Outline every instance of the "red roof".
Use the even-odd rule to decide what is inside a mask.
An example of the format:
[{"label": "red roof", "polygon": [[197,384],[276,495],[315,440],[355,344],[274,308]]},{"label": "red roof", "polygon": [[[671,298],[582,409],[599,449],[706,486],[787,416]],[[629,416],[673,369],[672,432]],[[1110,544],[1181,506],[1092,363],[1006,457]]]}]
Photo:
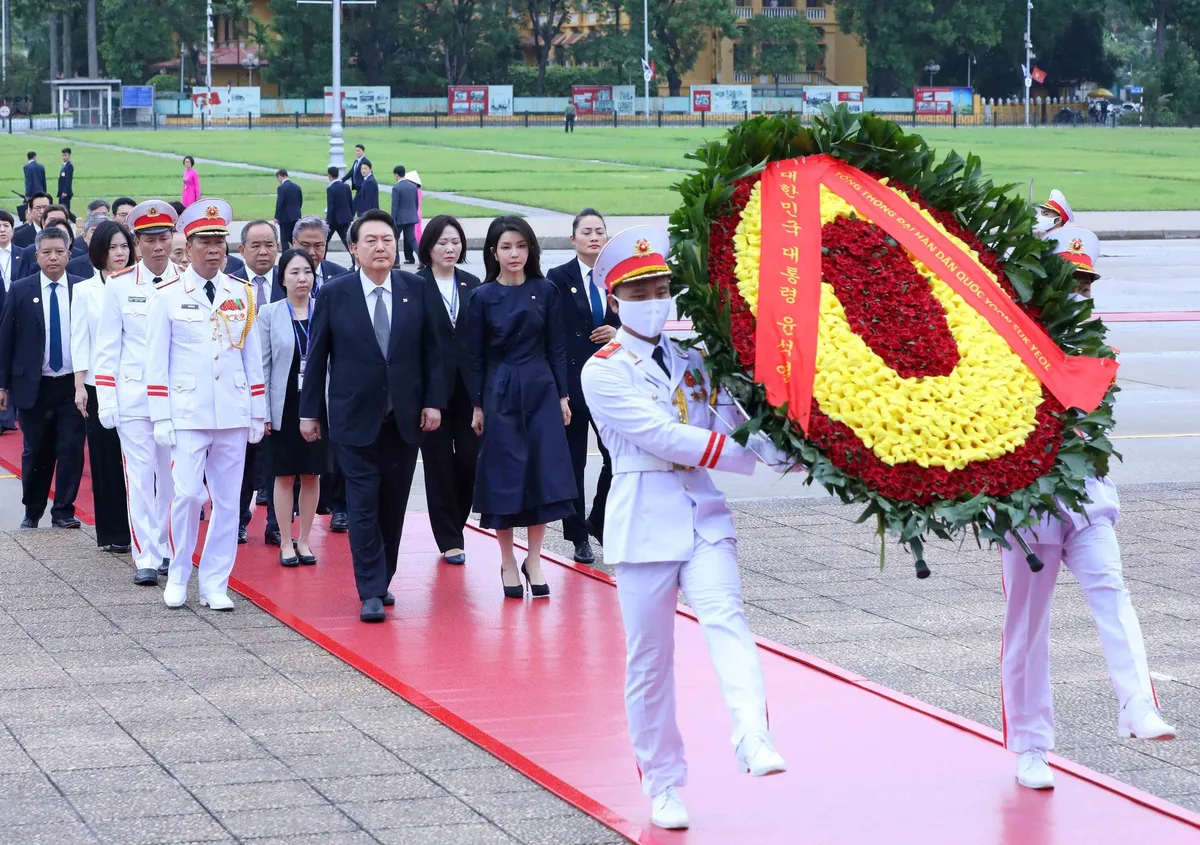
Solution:
[{"label": "red roof", "polygon": [[[227,66],[232,67],[242,67],[241,62],[250,54],[256,55],[259,59],[259,66],[266,66],[269,62],[254,50],[254,46],[243,44],[240,49],[234,44],[226,44],[214,47],[212,54],[212,61],[213,67]],[[177,57],[172,59],[154,63],[151,67],[157,70],[168,70],[178,67],[179,61]],[[199,65],[203,68],[206,64],[206,54],[202,50],[199,54]]]}]

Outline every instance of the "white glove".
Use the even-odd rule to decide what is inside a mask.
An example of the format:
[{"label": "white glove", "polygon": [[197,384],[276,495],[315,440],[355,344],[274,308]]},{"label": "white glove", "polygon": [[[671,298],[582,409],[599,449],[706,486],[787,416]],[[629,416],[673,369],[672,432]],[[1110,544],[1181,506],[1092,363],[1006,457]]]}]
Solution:
[{"label": "white glove", "polygon": [[119,418],[119,414],[116,408],[107,408],[98,410],[98,419],[103,427],[110,430],[116,428]]},{"label": "white glove", "polygon": [[176,440],[175,433],[172,422],[169,420],[154,421],[153,432],[154,440],[157,445],[164,447],[172,447],[176,445]]},{"label": "white glove", "polygon": [[251,421],[248,434],[248,442],[251,444],[257,444],[263,439],[265,430],[265,422],[260,420]]},{"label": "white glove", "polygon": [[781,450],[766,436],[759,432],[749,438],[746,446],[758,457],[761,462],[777,473],[784,473],[790,468],[790,461],[786,454]]}]

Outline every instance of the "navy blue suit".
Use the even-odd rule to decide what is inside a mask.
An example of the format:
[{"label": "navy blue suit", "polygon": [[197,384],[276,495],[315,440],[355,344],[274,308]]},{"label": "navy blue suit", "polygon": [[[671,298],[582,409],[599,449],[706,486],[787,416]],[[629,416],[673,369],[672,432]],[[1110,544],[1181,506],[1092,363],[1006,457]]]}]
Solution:
[{"label": "navy blue suit", "polygon": [[[14,242],[10,247],[11,263],[9,276],[6,280],[8,288],[18,280],[39,272],[39,268],[36,262],[35,253],[23,248],[18,248]],[[0,291],[0,308],[2,308],[4,294]]]},{"label": "navy blue suit", "polygon": [[[559,289],[566,333],[568,381],[572,419],[566,430],[577,484],[576,514],[563,522],[564,538],[572,542],[581,542],[587,538],[589,518],[594,534],[602,536],[606,501],[612,478],[611,459],[588,410],[581,386],[581,375],[584,364],[603,346],[590,340],[590,334],[596,327],[587,285],[581,274],[579,261],[573,260],[551,269],[546,275]],[[595,431],[602,459],[602,465],[590,517],[587,516],[584,489],[589,427]],[[615,311],[609,308],[600,324],[619,328],[621,322]]]},{"label": "navy blue suit", "polygon": [[[85,434],[85,421],[74,404],[74,377],[71,371],[55,377],[42,376],[47,331],[39,272],[14,282],[5,297],[0,315],[0,389],[8,390],[8,403],[17,410],[24,441],[22,459],[22,487],[26,516],[36,523],[44,513],[53,478],[56,497],[51,510],[54,520],[74,517],[74,504],[82,477]],[[67,301],[80,277],[65,275]],[[70,348],[69,323],[62,327],[61,339],[65,350]]]},{"label": "navy blue suit", "polygon": [[357,192],[354,201],[354,208],[356,216],[360,216],[368,210],[379,208],[379,191],[378,184],[373,174],[364,180]]},{"label": "navy blue suit", "polygon": [[48,193],[47,188],[46,176],[44,167],[37,160],[31,160],[23,167],[25,183],[25,196],[27,200],[36,192]]},{"label": "navy blue suit", "polygon": [[348,179],[356,194],[356,196],[363,183],[363,178],[361,172],[361,165],[364,163],[374,168],[369,159],[364,156],[354,160],[347,170],[346,174],[339,180],[344,184]]},{"label": "navy blue suit", "polygon": [[223,271],[226,275],[235,276],[244,280],[246,277],[246,270],[244,262],[239,255],[230,253],[227,257]]},{"label": "navy blue suit", "polygon": [[384,598],[396,568],[404,517],[421,439],[420,420],[422,408],[445,408],[446,402],[437,310],[442,304],[428,301],[424,279],[395,269],[391,273],[391,321],[387,356],[379,348],[372,319],[374,301],[369,308],[358,271],[347,273],[323,285],[314,303],[306,377],[300,399],[300,419],[327,420],[327,431],[345,479],[350,541],[359,598]]},{"label": "navy blue suit", "polygon": [[32,223],[26,222],[15,228],[11,242],[15,252],[17,248],[23,249],[33,245],[36,237],[37,231]]},{"label": "navy blue suit", "polygon": [[277,189],[277,199],[274,217],[279,223],[282,248],[286,250],[291,247],[293,231],[295,224],[302,216],[302,210],[303,195],[300,186],[286,178],[279,185]]},{"label": "navy blue suit", "polygon": [[78,276],[84,278],[90,278],[95,272],[95,268],[91,263],[89,254],[85,252],[82,254],[73,256],[69,261],[66,268],[68,275]]},{"label": "navy blue suit", "polygon": [[329,183],[327,190],[326,222],[329,227],[329,239],[336,233],[340,237],[344,247],[349,250],[348,228],[354,217],[354,211],[350,188],[342,181],[336,180]]}]

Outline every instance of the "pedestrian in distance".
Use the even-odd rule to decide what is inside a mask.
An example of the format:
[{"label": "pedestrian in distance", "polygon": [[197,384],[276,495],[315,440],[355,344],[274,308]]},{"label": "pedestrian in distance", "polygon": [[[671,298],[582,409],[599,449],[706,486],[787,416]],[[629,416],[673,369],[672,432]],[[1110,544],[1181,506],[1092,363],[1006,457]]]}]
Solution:
[{"label": "pedestrian in distance", "polygon": [[[364,175],[361,167],[363,163],[370,165],[370,161],[365,155],[365,146],[361,144],[355,144],[355,158],[353,162],[341,179],[344,184],[348,180],[354,192],[355,204],[364,179]],[[353,206],[357,209],[357,203]]]},{"label": "pedestrian in distance", "polygon": [[565,133],[573,133],[577,114],[577,109],[573,101],[568,101],[564,111],[564,129]]},{"label": "pedestrian in distance", "polygon": [[311,443],[321,438],[326,428],[346,481],[350,544],[362,622],[384,622],[386,608],[396,601],[388,588],[396,570],[408,498],[422,436],[438,429],[445,404],[444,377],[436,321],[441,304],[427,301],[423,279],[393,268],[396,251],[395,225],[389,213],[371,208],[351,226],[351,245],[360,269],[326,283],[318,293],[313,312],[309,355],[300,404],[301,433]]},{"label": "pedestrian in distance", "polygon": [[202,196],[200,178],[195,168],[194,158],[189,155],[183,158],[183,173],[182,182],[183,186],[182,190],[181,201],[185,208],[190,206],[199,200]]},{"label": "pedestrian in distance", "polygon": [[81,525],[75,514],[75,501],[82,477],[85,430],[84,420],[74,402],[74,370],[71,354],[71,291],[83,279],[66,274],[71,239],[67,230],[56,224],[40,230],[35,243],[37,271],[13,284],[4,299],[0,320],[0,412],[14,405],[24,440],[22,458],[23,528],[36,528],[45,512],[52,480],[55,492],[51,513],[53,527],[76,529]]},{"label": "pedestrian in distance", "polygon": [[27,154],[27,164],[23,167],[25,186],[25,195],[27,203],[35,193],[47,193],[48,190],[44,166],[37,159],[37,153],[30,150]]},{"label": "pedestrian in distance", "polygon": [[295,224],[303,216],[302,211],[303,196],[301,188],[289,178],[287,170],[282,168],[276,171],[276,176],[278,183],[274,221],[279,230],[282,248],[287,251],[291,246]]},{"label": "pedestrian in distance", "polygon": [[418,221],[415,228],[415,236],[418,243],[420,242],[423,232],[423,188],[421,178],[418,172],[414,170],[408,170],[405,175],[405,180],[411,182],[417,186],[417,215]]},{"label": "pedestrian in distance", "polygon": [[[539,245],[527,221],[516,216],[501,216],[492,221],[484,242],[485,283],[471,295],[468,304],[468,385],[473,405],[472,427],[481,438],[475,486],[475,508],[481,515],[480,526],[496,530],[502,558],[501,577],[505,597],[522,598],[527,589],[534,598],[549,598],[550,590],[541,568],[541,551],[546,524],[572,515],[576,491],[565,430],[570,421],[564,332],[557,288],[541,275]],[[513,547],[513,529],[528,528],[528,558],[518,567]]]},{"label": "pedestrian in distance", "polygon": [[[306,376],[311,334],[312,294],[315,281],[316,262],[304,249],[285,250],[279,261],[279,278],[286,292],[285,298],[265,305],[259,316],[269,420],[264,448],[268,476],[274,479],[273,495],[276,514],[292,515],[294,500],[294,484],[299,480],[298,520],[286,519],[286,535],[282,539],[279,560],[283,567],[317,564],[317,559],[308,543],[320,493],[320,477],[329,467],[326,441],[308,442],[300,433],[299,408],[301,391]],[[299,532],[293,532],[291,525],[297,521]]]},{"label": "pedestrian in distance", "polygon": [[330,166],[327,171],[329,183],[327,187],[326,219],[329,229],[327,243],[334,233],[338,235],[345,250],[349,252],[349,244],[348,229],[354,218],[354,210],[351,190],[339,176],[338,168]]},{"label": "pedestrian in distance", "polygon": [[379,189],[369,162],[364,161],[360,166],[362,180],[354,198],[354,208],[356,217],[361,217],[371,210],[379,210]]},{"label": "pedestrian in distance", "polygon": [[416,264],[417,239],[415,231],[420,219],[418,208],[419,202],[418,195],[420,190],[418,186],[405,178],[406,171],[403,165],[397,165],[393,170],[395,181],[391,194],[392,215],[398,230],[398,237],[402,238],[405,265]]},{"label": "pedestrian in distance", "polygon": [[74,195],[73,188],[73,180],[74,166],[71,160],[72,153],[70,147],[66,147],[61,150],[62,164],[58,178],[57,193],[57,201],[70,211],[71,201]]},{"label": "pedestrian in distance", "polygon": [[435,308],[439,301],[444,306],[436,321],[441,349],[447,402],[439,429],[424,435],[421,450],[430,523],[437,544],[445,562],[457,565],[466,563],[464,528],[472,510],[479,438],[472,427],[473,405],[468,388],[467,323],[467,302],[481,280],[458,266],[465,262],[466,240],[462,226],[453,216],[439,215],[432,220],[423,234],[418,250],[421,267],[417,274],[426,282],[426,300]]},{"label": "pedestrian in distance", "polygon": [[99,416],[97,368],[100,326],[107,296],[106,287],[112,278],[136,265],[133,237],[125,227],[100,215],[89,215],[89,220],[99,216],[103,220],[91,233],[89,247],[89,262],[96,272],[76,285],[72,294],[71,349],[75,382],[75,403],[85,421],[97,546],[107,551],[124,555],[131,551],[131,538],[121,441],[116,429],[104,426]]},{"label": "pedestrian in distance", "polygon": [[[566,338],[569,392],[572,412],[567,434],[576,486],[575,512],[563,521],[563,537],[574,545],[574,561],[591,565],[596,558],[589,542],[589,536],[602,543],[606,501],[612,478],[611,460],[607,449],[600,439],[595,421],[588,411],[581,385],[581,373],[586,362],[615,336],[620,320],[615,309],[609,307],[607,294],[593,270],[597,258],[608,240],[605,221],[596,209],[585,208],[573,219],[571,240],[577,254],[574,258],[550,270],[546,277],[558,287]],[[590,513],[585,500],[586,465],[589,448],[589,430],[595,431],[602,464]]]}]

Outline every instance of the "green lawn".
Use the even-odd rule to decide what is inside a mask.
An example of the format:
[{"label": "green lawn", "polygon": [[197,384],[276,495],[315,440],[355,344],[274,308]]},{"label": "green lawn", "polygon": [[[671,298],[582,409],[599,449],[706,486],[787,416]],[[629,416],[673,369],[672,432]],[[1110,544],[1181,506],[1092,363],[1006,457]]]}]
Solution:
[{"label": "green lawn", "polygon": [[[570,213],[591,204],[612,215],[667,214],[677,206],[673,186],[689,165],[684,155],[707,140],[720,137],[722,129],[582,129],[569,136],[554,128],[423,129],[352,128],[347,138],[348,152],[356,141],[365,143],[380,181],[389,181],[395,163],[419,170],[426,188]],[[1062,189],[1079,210],[1194,209],[1200,207],[1200,134],[1184,130],[1002,129],[925,127],[922,132],[940,152],[978,153],[992,179],[1024,185],[1033,177],[1039,198],[1055,187]],[[166,152],[320,172],[327,161],[327,135],[315,130],[235,131],[84,132],[64,133],[68,137]],[[83,147],[76,148],[78,194],[108,196],[122,189],[177,196],[179,167],[168,160]],[[270,216],[275,180],[270,176],[201,164],[204,192],[229,198],[242,218],[246,208]],[[9,177],[0,187],[20,189],[20,169],[29,140],[3,138],[0,142],[0,172]],[[432,200],[426,202],[427,215],[445,210],[463,216],[492,216],[489,210],[461,205],[451,208]],[[51,165],[57,166],[56,142],[32,141]],[[311,198],[318,183],[302,183]]]}]

